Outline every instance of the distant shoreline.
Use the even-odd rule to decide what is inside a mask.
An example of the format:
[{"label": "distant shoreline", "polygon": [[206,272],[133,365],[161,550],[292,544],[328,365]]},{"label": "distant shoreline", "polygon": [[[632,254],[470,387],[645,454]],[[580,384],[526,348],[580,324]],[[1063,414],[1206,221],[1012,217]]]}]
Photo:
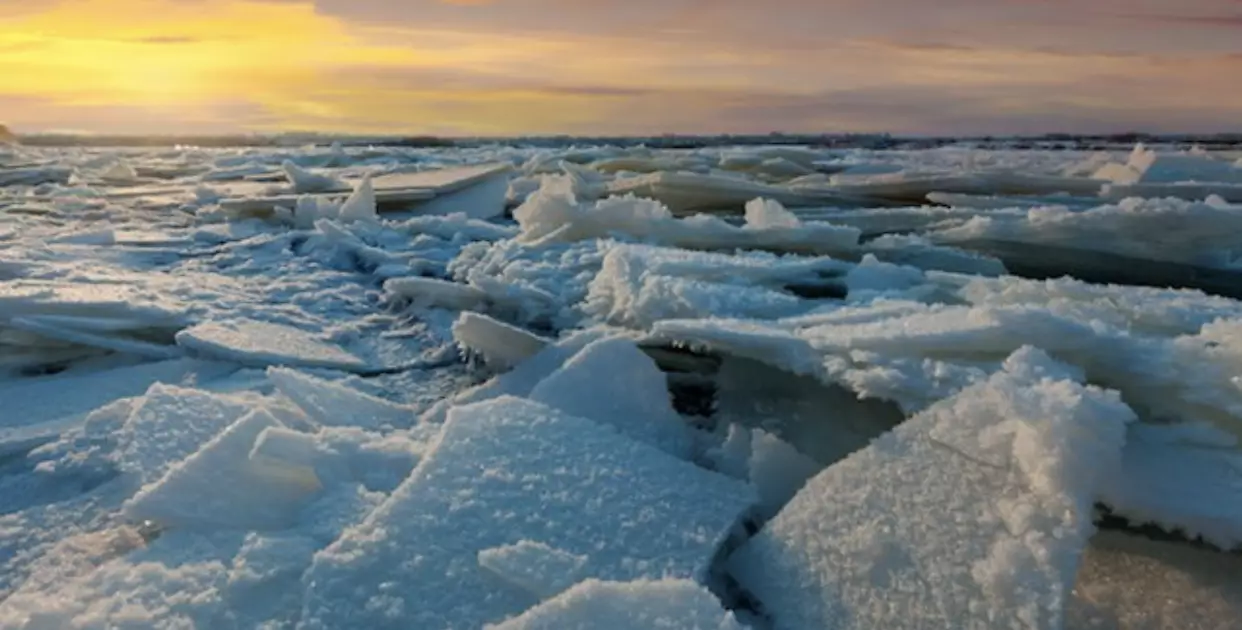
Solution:
[{"label": "distant shoreline", "polygon": [[238,148],[325,146],[329,145],[426,148],[461,148],[497,144],[552,148],[582,145],[644,146],[666,149],[688,149],[733,146],[774,145],[807,145],[824,148],[901,149],[933,148],[950,145],[971,144],[981,147],[1060,150],[1105,150],[1132,146],[1136,143],[1194,145],[1217,150],[1242,150],[1242,133],[1202,134],[1053,134],[1018,136],[964,136],[922,137],[881,134],[773,134],[758,135],[564,136],[464,137],[457,138],[426,136],[358,136],[314,134],[236,135],[124,135],[16,134],[21,145],[36,147],[132,147],[139,148],[187,146],[209,148]]}]

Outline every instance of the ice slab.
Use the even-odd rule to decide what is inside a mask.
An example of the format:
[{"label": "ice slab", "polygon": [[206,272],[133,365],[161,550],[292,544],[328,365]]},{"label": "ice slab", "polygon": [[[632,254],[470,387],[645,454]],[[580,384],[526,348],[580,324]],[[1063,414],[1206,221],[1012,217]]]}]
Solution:
[{"label": "ice slab", "polygon": [[442,422],[452,405],[463,405],[480,402],[503,396],[526,397],[542,381],[555,372],[568,360],[592,342],[612,335],[600,330],[587,330],[572,335],[545,347],[521,362],[508,372],[501,374],[478,386],[461,392],[429,409],[420,420],[427,422]]},{"label": "ice slab", "polygon": [[622,583],[591,580],[582,582],[563,594],[505,622],[487,627],[494,630],[743,630],[732,613],[723,610],[718,600],[704,587],[690,580],[665,579]]},{"label": "ice slab", "polygon": [[795,207],[839,205],[843,200],[852,206],[856,200],[846,199],[846,195],[837,191],[805,191],[788,189],[731,177],[720,177],[690,173],[661,172],[645,176],[616,180],[609,185],[608,192],[613,195],[634,195],[658,200],[668,207],[675,215],[684,215],[702,211],[723,210],[738,211],[749,201],[759,197],[775,200],[786,206]]},{"label": "ice slab", "polygon": [[762,604],[780,630],[892,628],[1059,628],[1088,536],[1093,533],[1092,508],[1101,480],[1117,469],[1127,424],[1134,416],[1116,395],[1070,381],[1073,373],[1028,347],[1012,355],[1003,372],[934,406],[852,456],[820,473],[762,530],[730,559],[731,572]]},{"label": "ice slab", "polygon": [[1242,203],[1242,184],[1220,183],[1133,183],[1131,184],[1114,184],[1106,186],[1101,193],[1102,198],[1115,202],[1130,198],[1173,198],[1191,201],[1203,201],[1214,195],[1230,203]]},{"label": "ice slab", "polygon": [[514,587],[524,590],[540,600],[548,599],[562,593],[581,580],[581,571],[588,561],[587,556],[568,553],[534,541],[523,540],[514,544],[483,550],[478,553],[479,565]]},{"label": "ice slab", "polygon": [[67,184],[73,173],[72,168],[58,167],[30,167],[28,168],[8,168],[0,169],[0,187],[17,186],[36,186],[49,183]]},{"label": "ice slab", "polygon": [[354,372],[367,371],[368,365],[363,360],[338,346],[300,329],[274,323],[251,320],[236,320],[223,322],[205,322],[179,332],[176,336],[177,344],[199,356],[232,362],[251,367],[283,366],[294,367],[316,367]]},{"label": "ice slab", "polygon": [[148,294],[134,287],[112,284],[62,283],[31,281],[15,281],[0,285],[0,319],[34,315],[56,315],[131,320],[155,327],[178,326],[184,322],[184,306],[180,304]]},{"label": "ice slab", "polygon": [[677,457],[689,458],[693,443],[688,425],[673,408],[666,377],[653,360],[630,339],[613,338],[597,341],[585,347],[530,391],[530,399],[570,415],[586,418],[611,426],[622,434],[659,448]]},{"label": "ice slab", "polygon": [[407,173],[395,173],[374,177],[375,190],[420,189],[431,190],[437,195],[456,192],[498,175],[508,173],[513,167],[507,163],[487,163],[476,165],[446,168]]},{"label": "ice slab", "polygon": [[184,354],[177,346],[154,343],[131,337],[113,334],[106,334],[75,328],[67,318],[45,318],[37,316],[11,318],[6,325],[15,329],[37,334],[52,339],[115,352],[159,360],[176,359]]},{"label": "ice slab", "polygon": [[476,628],[522,612],[539,601],[527,592],[498,584],[477,565],[478,552],[529,539],[570,554],[587,556],[582,576],[621,581],[660,577],[705,579],[713,554],[754,501],[753,490],[737,481],[696,467],[589,420],[565,415],[530,401],[508,397],[452,410],[437,447],[384,505],[318,555],[305,580],[307,587],[302,627],[306,630],[364,626],[375,630],[406,628]]},{"label": "ice slab", "polygon": [[378,429],[384,427],[406,427],[414,422],[415,416],[412,408],[397,404],[369,395],[350,387],[287,368],[271,367],[266,372],[268,380],[274,385],[276,390],[290,399],[313,420],[324,426],[355,426],[370,429]]},{"label": "ice slab", "polygon": [[99,424],[89,418],[84,427],[84,434],[116,440],[115,462],[119,470],[134,477],[140,485],[155,481],[167,473],[169,469],[194,453],[251,410],[248,404],[200,390],[157,383],[151,386],[143,397],[137,398],[137,404],[122,426],[113,428],[105,416]]},{"label": "ice slab", "polygon": [[469,352],[481,357],[486,364],[494,369],[508,370],[533,356],[553,342],[527,331],[477,313],[463,312],[455,322],[452,329],[453,337],[460,347]]},{"label": "ice slab", "polygon": [[1101,500],[1115,514],[1135,524],[1153,524],[1170,531],[1180,531],[1191,538],[1200,538],[1222,549],[1231,550],[1242,546],[1242,454],[1234,449],[1131,439],[1126,445],[1119,474],[1106,480],[1101,490]]},{"label": "ice slab", "polygon": [[1063,206],[1073,209],[1085,209],[1099,205],[1100,201],[1098,196],[1086,197],[1053,195],[1040,197],[959,194],[938,192],[927,193],[927,200],[933,203],[959,208],[969,208],[983,210],[1018,209],[1027,210],[1040,207],[1055,206]]},{"label": "ice slab", "polygon": [[952,244],[963,241],[990,240],[1044,244],[1110,253],[1138,259],[1176,262],[1193,265],[1226,267],[1231,265],[1238,245],[1234,230],[1242,229],[1242,206],[1233,206],[1223,203],[1190,203],[1168,199],[1128,199],[1115,205],[1103,205],[1080,213],[1057,207],[1036,208],[1020,219],[1013,217],[978,217],[961,226],[936,233],[932,237],[938,242]]},{"label": "ice slab", "polygon": [[406,277],[387,280],[384,285],[385,291],[398,298],[410,301],[414,306],[422,308],[434,307],[455,310],[470,310],[482,308],[488,299],[488,294],[479,288],[464,284],[427,277]]},{"label": "ice slab", "polygon": [[421,216],[443,216],[457,214],[464,214],[471,219],[479,220],[499,217],[504,214],[509,183],[508,171],[500,169],[458,188],[438,191],[435,198],[417,206],[411,210]]},{"label": "ice slab", "polygon": [[266,429],[283,425],[266,410],[256,410],[239,420],[193,455],[174,467],[160,480],[143,488],[124,505],[124,512],[130,518],[151,520],[165,527],[182,528],[206,528],[277,529],[290,526],[308,497],[320,489],[319,480],[300,466],[286,466],[266,459],[252,460],[249,455],[259,436]]}]

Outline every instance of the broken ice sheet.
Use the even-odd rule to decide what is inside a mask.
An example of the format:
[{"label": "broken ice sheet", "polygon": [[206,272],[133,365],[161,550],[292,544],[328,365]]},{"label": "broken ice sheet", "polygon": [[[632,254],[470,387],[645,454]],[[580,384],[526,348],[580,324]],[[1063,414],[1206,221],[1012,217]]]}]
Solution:
[{"label": "broken ice sheet", "polygon": [[527,400],[505,397],[452,410],[437,447],[382,507],[320,554],[308,574],[303,627],[310,630],[360,626],[371,628],[475,628],[520,613],[539,601],[528,592],[489,581],[478,565],[478,552],[526,540],[537,541],[568,554],[587,556],[582,576],[619,581],[670,576],[705,580],[714,553],[756,499],[747,485],[697,467],[621,435],[609,427],[561,413]]},{"label": "broken ice sheet", "polygon": [[[1039,352],[1026,347],[1007,359],[1006,370],[932,407],[860,451],[816,476],[765,528],[730,559],[731,573],[755,596],[780,630],[902,628],[1059,628],[1083,549],[1092,531],[1092,506],[1101,480],[1119,466],[1126,425],[1134,415],[1114,394],[1076,384],[1072,373]],[[977,443],[940,444],[930,433],[943,426],[955,426],[954,435],[979,434]]]}]

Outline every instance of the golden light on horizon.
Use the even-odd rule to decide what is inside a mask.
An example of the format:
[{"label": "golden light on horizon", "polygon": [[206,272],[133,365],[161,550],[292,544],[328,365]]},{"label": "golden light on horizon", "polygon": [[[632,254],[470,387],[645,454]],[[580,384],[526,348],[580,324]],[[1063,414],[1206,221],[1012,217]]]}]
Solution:
[{"label": "golden light on horizon", "polygon": [[[771,12],[743,7],[733,19],[694,14],[694,28],[625,29],[610,24],[611,13],[663,13],[687,20],[687,14],[660,0],[633,0],[633,5],[583,3],[570,10],[551,1],[519,25],[508,23],[524,9],[514,3],[429,1],[414,6],[403,0],[356,3],[301,0],[59,0],[0,14],[0,114],[11,127],[148,131],[157,120],[165,132],[182,120],[220,131],[302,129],[402,133],[553,133],[806,130],[897,131],[910,128],[979,127],[985,123],[1021,129],[1081,119],[1085,127],[1129,115],[1135,120],[1202,123],[1237,120],[1242,84],[1225,79],[1242,71],[1242,54],[1197,51],[1148,54],[1086,48],[1069,52],[999,43],[984,45],[932,44],[863,35],[791,39],[782,32],[790,16],[826,10],[847,29],[852,18],[894,21],[891,6],[905,4],[912,13],[929,10],[914,0],[886,0],[879,9],[865,3],[835,8],[810,0],[779,0]],[[458,21],[423,19],[437,7],[454,14]],[[663,24],[658,16],[643,19],[651,26]]]}]

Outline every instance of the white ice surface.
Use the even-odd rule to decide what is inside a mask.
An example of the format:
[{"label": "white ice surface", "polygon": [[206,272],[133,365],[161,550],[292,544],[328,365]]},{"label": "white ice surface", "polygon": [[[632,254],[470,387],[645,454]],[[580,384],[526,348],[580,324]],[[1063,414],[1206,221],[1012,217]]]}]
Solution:
[{"label": "white ice surface", "polygon": [[730,559],[731,572],[758,599],[780,629],[839,628],[1054,628],[1060,625],[1085,545],[1092,532],[1092,505],[1101,482],[1118,468],[1126,426],[1134,414],[1113,394],[1075,384],[1072,373],[1035,350],[1023,349],[1008,359],[1005,371],[938,404],[851,457],[819,474],[757,535]]},{"label": "white ice surface", "polygon": [[515,618],[487,627],[492,630],[739,630],[744,627],[731,614],[723,610],[714,596],[702,586],[690,580],[678,579],[664,579],[630,582],[605,582],[597,580],[584,581],[558,597],[549,600]]},{"label": "white ice surface", "polygon": [[570,358],[557,370],[539,382],[530,392],[529,399],[571,415],[586,418],[612,427],[622,434],[661,449],[675,456],[689,458],[692,442],[687,424],[672,407],[666,378],[652,359],[639,349],[633,341],[622,338],[609,338],[591,343]]},{"label": "white ice surface", "polygon": [[266,371],[267,379],[272,383],[276,390],[291,400],[314,421],[325,426],[348,426],[376,429],[383,427],[403,427],[411,425],[415,417],[415,409],[372,396],[347,386],[288,368],[272,367]]},{"label": "white ice surface", "polygon": [[523,540],[513,544],[484,550],[478,552],[478,564],[508,584],[526,591],[540,600],[549,599],[563,592],[580,581],[582,572],[588,561],[588,556],[568,553],[538,542]]},{"label": "white ice surface", "polygon": [[539,601],[525,591],[489,582],[477,563],[478,552],[529,539],[565,552],[589,557],[583,576],[622,581],[667,576],[704,579],[714,551],[754,501],[752,492],[742,484],[671,457],[589,420],[568,416],[532,402],[508,397],[452,410],[436,449],[380,509],[317,556],[305,580],[307,589],[302,627],[308,630],[363,625],[374,629],[419,627],[474,628],[519,613]]},{"label": "white ice surface", "polygon": [[181,331],[176,337],[177,344],[198,356],[233,362],[251,367],[265,367],[271,365],[295,367],[314,367],[352,371],[363,371],[369,367],[363,360],[340,347],[325,341],[305,331],[287,326],[261,321],[229,321],[225,322],[206,322]]},{"label": "white ice surface", "polygon": [[283,465],[278,461],[249,459],[249,454],[260,434],[267,428],[281,426],[279,421],[265,410],[256,410],[240,419],[188,458],[170,470],[164,477],[141,490],[123,506],[125,514],[133,519],[152,521],[164,527],[217,529],[224,528],[257,529],[279,529],[293,524],[299,510],[321,486],[317,477],[307,474],[302,467]]}]

